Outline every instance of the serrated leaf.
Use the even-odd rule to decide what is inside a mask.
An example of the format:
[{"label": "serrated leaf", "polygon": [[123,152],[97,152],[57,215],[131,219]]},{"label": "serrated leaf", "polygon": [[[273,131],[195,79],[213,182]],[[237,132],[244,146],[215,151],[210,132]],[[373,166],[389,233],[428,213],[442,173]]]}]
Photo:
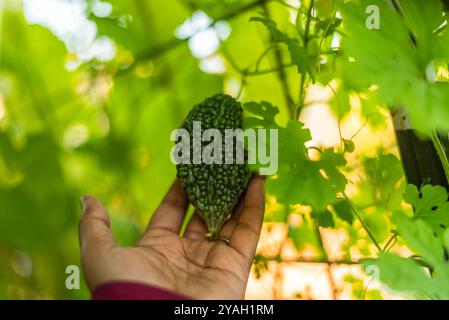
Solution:
[{"label": "serrated leaf", "polygon": [[251,17],[249,21],[253,22],[253,21],[262,23],[273,35],[275,39],[275,40],[283,42],[288,44],[288,43],[292,41],[292,39],[287,35],[283,32],[278,29],[277,26],[276,22],[270,19],[262,17]]},{"label": "serrated leaf", "polygon": [[449,251],[449,230],[446,230],[443,236],[444,245],[448,253]]},{"label": "serrated leaf", "polygon": [[335,223],[333,219],[332,214],[327,210],[323,210],[325,211],[312,211],[311,215],[313,219],[315,219],[317,221],[319,226],[326,228],[331,228],[335,227]]},{"label": "serrated leaf", "polygon": [[333,205],[334,210],[338,217],[343,220],[349,223],[350,224],[352,224],[354,220],[354,215],[353,215],[351,207],[347,200],[343,200],[335,203]]},{"label": "serrated leaf", "polygon": [[334,34],[335,30],[341,25],[343,20],[338,18],[331,18],[323,20],[319,20],[316,25],[317,29],[322,31],[324,37],[328,37]]},{"label": "serrated leaf", "polygon": [[445,262],[444,250],[439,239],[435,235],[429,225],[420,219],[414,220],[410,219],[401,212],[395,212],[392,218],[393,222],[396,224],[398,231],[409,247],[424,259],[432,266],[435,267]]},{"label": "serrated leaf", "polygon": [[432,298],[439,299],[445,299],[445,300],[449,299],[449,262],[446,262],[436,267],[432,274],[433,279],[432,284],[432,291],[433,295]]},{"label": "serrated leaf", "polygon": [[[362,3],[349,2],[342,6],[341,11],[344,21],[346,36],[342,39],[341,46],[345,56],[344,71],[341,75],[347,85],[353,89],[365,91],[374,84],[378,87],[379,97],[383,104],[393,106],[401,105],[405,108],[415,129],[429,133],[436,129],[449,130],[449,124],[446,120],[449,116],[449,110],[443,102],[449,100],[449,83],[432,79],[426,79],[427,70],[436,59],[449,59],[449,46],[446,41],[440,40],[447,37],[447,29],[440,35],[434,34],[433,30],[445,20],[440,0],[429,0],[424,8],[419,1],[400,1],[404,13],[403,17],[391,6],[382,0],[373,0],[370,4],[379,7],[381,28],[377,29],[366,28],[366,6]],[[353,77],[354,74],[365,75],[362,77]]]},{"label": "serrated leaf", "polygon": [[388,286],[392,290],[414,296],[419,295],[423,295],[431,289],[431,279],[428,273],[415,261],[411,259],[404,259],[392,253],[381,253],[377,259],[371,259],[363,261],[364,268],[371,271],[373,266],[377,267],[379,269],[371,276],[379,276],[379,280]]},{"label": "serrated leaf", "polygon": [[309,60],[307,52],[304,47],[300,46],[298,42],[292,41],[291,41],[287,43],[293,65],[294,63],[297,67],[298,73],[301,73],[309,71]]},{"label": "serrated leaf", "polygon": [[276,115],[279,113],[279,109],[268,102],[264,101],[259,103],[255,102],[248,102],[243,105],[245,111],[246,111],[254,116],[249,116],[244,118],[244,128],[253,128],[260,127],[268,129],[269,128],[274,128],[278,126],[275,120]]},{"label": "serrated leaf", "polygon": [[365,170],[366,178],[370,183],[370,186],[373,190],[373,196],[378,200],[388,201],[393,193],[397,191],[397,183],[404,175],[402,165],[399,159],[394,154],[387,154],[379,153],[374,157],[365,157],[363,160],[363,165]]},{"label": "serrated leaf", "polygon": [[418,219],[422,219],[428,223],[436,233],[440,234],[449,227],[449,202],[447,202],[448,196],[446,189],[441,186],[424,185],[422,188],[420,193],[416,186],[411,184],[407,186],[403,195],[404,200],[413,206],[415,210],[415,217]]},{"label": "serrated leaf", "polygon": [[335,199],[335,193],[329,181],[322,176],[319,171],[319,166],[315,163],[309,161],[305,161],[286,171],[284,170],[279,172],[278,177],[275,177],[267,181],[267,191],[277,197],[278,201],[284,204],[298,204],[309,205],[318,210],[324,210],[327,205]]},{"label": "serrated leaf", "polygon": [[309,72],[309,60],[307,50],[299,43],[298,39],[292,38],[285,33],[281,31],[277,28],[277,24],[272,20],[267,18],[261,17],[252,17],[249,21],[255,21],[260,22],[266,26],[273,35],[276,41],[282,42],[287,45],[291,58],[291,62],[296,65],[299,73]]},{"label": "serrated leaf", "polygon": [[447,192],[444,187],[440,186],[425,185],[421,190],[421,195],[416,186],[412,184],[406,186],[405,191],[403,195],[404,200],[413,206],[417,215],[432,208],[440,205],[446,201],[448,197]]},{"label": "serrated leaf", "polygon": [[[310,130],[304,128],[302,123],[290,121],[285,128],[279,128],[279,170],[277,175],[267,181],[267,191],[271,194],[277,197],[278,201],[283,204],[300,204],[309,205],[318,210],[324,210],[327,205],[333,201],[335,197],[335,193],[332,187],[332,183],[321,174],[322,163],[318,161],[310,161],[306,156],[307,149],[304,142],[311,140]],[[336,161],[326,160],[324,163],[328,165],[330,171],[332,171],[332,166]],[[331,175],[335,173],[331,172]]]},{"label": "serrated leaf", "polygon": [[319,162],[322,169],[323,169],[333,185],[335,186],[338,191],[343,191],[347,182],[346,177],[339,171],[339,167],[345,166],[346,162],[343,154],[339,153],[335,153],[333,149],[327,149],[322,152],[321,158]]},{"label": "serrated leaf", "polygon": [[289,167],[293,165],[299,161],[307,161],[306,155],[307,149],[304,143],[312,139],[309,129],[304,128],[304,124],[298,121],[297,122],[289,121],[286,128],[279,128],[279,151],[280,167],[285,166]]},{"label": "serrated leaf", "polygon": [[288,238],[292,239],[293,243],[298,251],[302,250],[305,246],[309,244],[316,245],[317,243],[317,235],[314,228],[308,220],[304,220],[299,226],[290,226],[288,230]]}]

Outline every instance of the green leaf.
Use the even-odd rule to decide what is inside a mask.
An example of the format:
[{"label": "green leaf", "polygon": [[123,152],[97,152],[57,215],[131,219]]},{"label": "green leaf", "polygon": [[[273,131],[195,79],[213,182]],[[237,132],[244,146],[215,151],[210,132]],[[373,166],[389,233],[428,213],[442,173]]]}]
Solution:
[{"label": "green leaf", "polygon": [[363,262],[365,271],[373,271],[372,267],[374,266],[378,268],[378,272],[374,272],[373,276],[379,276],[380,281],[387,285],[391,289],[395,291],[414,296],[423,295],[431,289],[431,279],[428,273],[415,261],[411,259],[404,259],[392,253],[381,253],[377,259],[368,259]]},{"label": "green leaf", "polygon": [[448,253],[449,251],[449,230],[446,230],[443,237],[444,245]]},{"label": "green leaf", "polygon": [[[449,130],[449,124],[446,120],[449,116],[449,110],[443,102],[449,100],[449,83],[426,77],[429,70],[434,60],[441,59],[449,60],[449,44],[446,40],[448,30],[444,30],[441,35],[434,34],[433,30],[445,20],[440,0],[428,0],[425,9],[419,1],[400,1],[404,14],[404,18],[383,0],[374,0],[369,3],[379,8],[381,25],[380,29],[370,29],[366,27],[366,4],[349,2],[342,6],[341,11],[344,22],[344,32],[346,36],[342,38],[341,47],[345,57],[341,70],[345,70],[341,75],[348,87],[358,91],[365,91],[372,86],[376,86],[379,93],[379,98],[384,105],[394,106],[402,105],[410,116],[413,128],[429,133],[434,129]],[[353,75],[364,75],[359,77]]]},{"label": "green leaf", "polygon": [[305,161],[307,160],[306,155],[307,149],[304,143],[312,139],[309,129],[304,128],[304,124],[298,121],[289,121],[286,128],[279,128],[279,151],[280,167],[289,167],[296,164],[298,162]]},{"label": "green leaf", "polygon": [[321,155],[321,158],[319,162],[322,169],[323,169],[333,185],[335,186],[338,191],[343,191],[347,182],[346,177],[339,171],[339,167],[345,166],[346,162],[343,154],[339,153],[335,153],[333,149],[325,149]]},{"label": "green leaf", "polygon": [[333,166],[337,165],[341,159],[326,155],[323,162],[317,161],[310,161],[306,156],[307,149],[304,142],[311,140],[310,130],[305,129],[302,123],[290,121],[285,128],[279,128],[279,167],[278,174],[267,181],[267,190],[270,194],[275,195],[280,203],[285,204],[300,204],[309,205],[318,210],[324,210],[326,206],[335,199],[335,193],[332,187],[332,182],[325,178],[321,173],[323,163],[329,170],[331,176],[336,175],[338,180],[339,176],[335,174],[335,169]]},{"label": "green leaf", "polygon": [[428,224],[420,219],[414,220],[410,219],[401,212],[395,212],[392,218],[393,222],[396,224],[399,233],[410,248],[419,255],[432,266],[435,267],[445,262],[445,254],[443,248],[439,239],[435,236],[433,231]]},{"label": "green leaf", "polygon": [[284,204],[298,204],[309,205],[318,210],[324,210],[327,205],[335,199],[335,193],[329,181],[322,176],[319,171],[320,168],[316,162],[305,161],[297,164],[288,171],[280,171],[278,177],[274,177],[268,180],[267,185],[267,191],[271,194],[277,197],[278,201]]},{"label": "green leaf", "polygon": [[298,73],[301,73],[310,71],[309,68],[309,60],[307,52],[305,48],[294,41],[291,41],[287,43],[291,58],[292,63],[296,65]]},{"label": "green leaf", "polygon": [[397,182],[404,177],[401,161],[393,154],[384,154],[380,151],[375,157],[366,157],[362,160],[365,171],[366,178],[369,183],[373,193],[374,198],[378,200],[388,201],[393,193],[397,191]]},{"label": "green leaf", "polygon": [[255,21],[260,22],[266,26],[269,31],[273,34],[274,40],[286,44],[290,53],[292,63],[296,65],[299,73],[310,72],[309,60],[307,50],[299,43],[298,39],[292,38],[285,33],[281,31],[277,28],[277,24],[272,20],[267,18],[261,17],[252,17],[249,21]]},{"label": "green leaf", "polygon": [[317,234],[311,221],[307,220],[303,220],[300,225],[296,226],[289,226],[288,233],[288,238],[292,239],[293,243],[298,251],[300,251],[309,244],[310,245],[318,245],[318,241]]},{"label": "green leaf", "polygon": [[446,262],[436,267],[432,274],[433,279],[432,284],[432,290],[433,296],[431,298],[449,300],[449,262]]},{"label": "green leaf", "polygon": [[412,184],[406,186],[405,191],[403,195],[404,200],[413,206],[415,210],[415,214],[419,215],[423,212],[440,205],[446,201],[448,197],[447,192],[444,187],[440,186],[425,185],[422,189],[420,194],[417,187]]},{"label": "green leaf", "polygon": [[250,20],[252,23],[253,21],[262,23],[273,35],[276,41],[278,41],[283,42],[287,44],[291,42],[292,40],[288,35],[278,29],[277,26],[276,22],[270,19],[262,17],[251,17]]},{"label": "green leaf", "polygon": [[244,128],[252,128],[261,127],[266,129],[270,128],[274,128],[278,127],[278,126],[275,120],[276,115],[279,113],[279,109],[268,102],[264,101],[259,103],[255,102],[248,102],[243,105],[245,111],[253,115],[244,118]]},{"label": "green leaf", "polygon": [[330,36],[334,34],[337,28],[341,25],[343,20],[338,18],[331,18],[323,20],[319,20],[316,25],[317,30],[320,30],[325,38]]},{"label": "green leaf", "polygon": [[322,211],[312,211],[311,215],[313,219],[315,219],[317,221],[319,226],[326,228],[331,228],[335,227],[335,225],[331,212],[327,211],[329,210],[326,210]]},{"label": "green leaf", "polygon": [[424,185],[422,188],[420,193],[416,186],[411,184],[406,187],[403,197],[403,199],[413,206],[415,210],[415,218],[426,221],[431,226],[434,231],[440,234],[449,227],[449,202],[447,202],[448,196],[446,189],[441,186]]},{"label": "green leaf", "polygon": [[350,224],[352,224],[354,220],[354,216],[352,212],[352,209],[350,205],[347,200],[342,200],[333,204],[333,207],[335,212],[339,218],[345,221]]}]

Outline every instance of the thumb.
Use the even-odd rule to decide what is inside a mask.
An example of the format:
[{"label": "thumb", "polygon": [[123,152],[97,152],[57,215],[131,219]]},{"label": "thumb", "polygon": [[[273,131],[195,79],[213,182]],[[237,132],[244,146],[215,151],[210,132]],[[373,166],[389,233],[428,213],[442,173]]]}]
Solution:
[{"label": "thumb", "polygon": [[100,201],[94,197],[87,194],[80,199],[83,212],[79,226],[79,235],[80,245],[82,256],[86,250],[95,252],[104,248],[114,246],[116,243],[114,238],[110,229],[110,220],[106,209]]}]

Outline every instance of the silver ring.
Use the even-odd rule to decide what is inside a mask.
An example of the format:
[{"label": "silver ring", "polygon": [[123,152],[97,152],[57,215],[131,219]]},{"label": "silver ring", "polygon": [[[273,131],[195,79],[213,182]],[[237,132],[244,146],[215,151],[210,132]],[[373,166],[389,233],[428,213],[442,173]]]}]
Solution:
[{"label": "silver ring", "polygon": [[214,241],[218,241],[216,242],[220,241],[224,243],[225,245],[229,246],[230,244],[230,240],[225,238],[218,238]]}]

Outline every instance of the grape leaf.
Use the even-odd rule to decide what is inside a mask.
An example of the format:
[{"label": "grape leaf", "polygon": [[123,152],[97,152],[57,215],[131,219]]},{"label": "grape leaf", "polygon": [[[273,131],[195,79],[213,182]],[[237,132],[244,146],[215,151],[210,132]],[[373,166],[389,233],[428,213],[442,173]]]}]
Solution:
[{"label": "grape leaf", "polygon": [[296,226],[289,226],[288,233],[288,238],[292,239],[293,243],[298,251],[302,250],[307,244],[318,245],[318,241],[317,234],[310,220],[304,220],[300,225]]},{"label": "grape leaf", "polygon": [[416,186],[411,184],[407,186],[403,195],[404,200],[413,206],[415,210],[415,218],[426,221],[436,233],[440,234],[449,227],[449,202],[447,202],[448,196],[446,189],[441,186],[424,185],[422,188],[420,193]]},{"label": "grape leaf", "polygon": [[253,116],[248,116],[244,118],[244,128],[254,128],[258,127],[267,128],[274,128],[278,126],[275,120],[276,115],[279,113],[279,108],[272,106],[269,102],[263,101],[259,103],[255,102],[249,102],[244,104],[243,106],[245,110]]},{"label": "grape leaf", "polygon": [[276,22],[268,18],[262,17],[251,17],[249,21],[253,22],[253,21],[262,23],[273,35],[276,41],[280,41],[283,42],[287,44],[293,41],[288,35],[278,29],[277,26]]},{"label": "grape leaf", "polygon": [[347,200],[342,200],[337,202],[333,203],[333,207],[335,212],[339,218],[349,223],[350,224],[352,224],[354,220],[354,215],[353,215],[351,207]]},{"label": "grape leaf", "polygon": [[[394,106],[400,105],[404,107],[409,115],[415,128],[428,133],[436,129],[449,130],[449,123],[445,120],[449,115],[449,110],[444,102],[449,99],[449,83],[437,80],[436,75],[433,79],[427,76],[429,67],[432,68],[433,61],[440,59],[449,60],[449,37],[447,28],[438,34],[433,33],[434,27],[440,25],[444,18],[440,0],[428,0],[425,9],[419,1],[400,1],[405,13],[403,17],[384,1],[380,0],[374,0],[370,3],[379,7],[381,27],[377,29],[370,29],[366,27],[367,15],[365,11],[365,5],[360,4],[348,3],[342,6],[341,11],[343,16],[346,36],[342,39],[341,44],[345,57],[342,67],[344,71],[341,75],[347,86],[355,90],[364,91],[375,85],[379,93],[379,97],[385,105]],[[354,74],[364,75],[362,77],[353,77]]]},{"label": "grape leaf", "polygon": [[347,182],[346,177],[337,169],[347,164],[343,154],[339,153],[335,153],[333,149],[327,149],[323,151],[321,156],[320,163],[321,167],[329,178],[338,191],[344,191],[345,186]]},{"label": "grape leaf", "polygon": [[449,230],[447,230],[444,234],[443,239],[446,250],[449,252]]},{"label": "grape leaf", "polygon": [[267,191],[277,197],[278,201],[284,204],[300,204],[309,205],[318,210],[324,210],[326,206],[334,200],[335,194],[331,185],[320,173],[318,164],[310,161],[304,161],[297,164],[289,170],[280,170],[277,177],[271,178],[267,183]]},{"label": "grape leaf", "polygon": [[279,128],[279,152],[280,166],[284,166],[288,167],[293,166],[296,162],[301,161],[307,161],[306,155],[307,149],[304,143],[312,139],[309,129],[304,128],[304,124],[298,121],[297,122],[289,121],[286,128]]},{"label": "grape leaf", "polygon": [[319,226],[326,228],[331,228],[335,227],[335,223],[332,216],[331,212],[327,211],[329,210],[324,210],[322,211],[312,211],[311,215],[313,219],[315,219],[318,223]]},{"label": "grape leaf", "polygon": [[364,261],[365,269],[373,265],[378,267],[378,275],[381,281],[388,285],[391,289],[420,297],[424,297],[442,299],[448,299],[449,295],[449,264],[445,259],[444,247],[449,237],[449,232],[444,233],[443,239],[436,236],[427,223],[420,219],[412,220],[400,212],[395,212],[393,216],[393,220],[396,225],[399,233],[410,248],[419,255],[425,265],[430,266],[429,273],[416,261],[411,258],[407,259],[403,259],[395,254],[382,252],[377,260],[368,260]]},{"label": "grape leaf", "polygon": [[381,253],[377,259],[368,259],[363,261],[365,271],[372,270],[372,265],[378,268],[377,276],[379,276],[379,280],[387,285],[390,289],[414,296],[421,294],[424,295],[431,289],[432,281],[427,272],[415,261],[411,259],[404,259],[392,253]]},{"label": "grape leaf", "polygon": [[319,161],[310,161],[306,155],[307,149],[304,142],[311,140],[311,136],[309,130],[305,129],[302,123],[290,121],[285,128],[279,128],[279,169],[278,174],[267,181],[267,191],[271,194],[277,197],[278,201],[283,204],[300,204],[309,205],[318,210],[324,210],[327,205],[335,199],[335,193],[332,187],[332,183],[321,174],[322,165],[325,164],[330,169],[331,175],[336,175],[332,168],[336,162],[331,156],[326,156],[322,163]]},{"label": "grape leaf", "polygon": [[274,39],[287,45],[288,49],[290,53],[292,63],[296,65],[299,73],[306,72],[311,73],[309,69],[309,61],[307,51],[299,42],[298,39],[292,38],[285,33],[281,31],[277,28],[277,24],[272,20],[267,18],[261,17],[252,17],[249,21],[254,21],[262,23],[273,35]]},{"label": "grape leaf", "polygon": [[445,254],[439,238],[435,236],[433,231],[427,223],[420,219],[414,220],[411,219],[401,212],[395,212],[392,218],[393,221],[397,227],[399,233],[410,248],[419,255],[432,266],[435,267],[442,263],[445,263]]},{"label": "grape leaf", "polygon": [[294,41],[289,41],[291,42],[287,43],[291,58],[293,64],[297,66],[297,69],[298,73],[306,72],[306,71],[310,73],[309,66],[309,60],[308,56],[307,51],[303,46],[300,46],[298,42]]},{"label": "grape leaf", "polygon": [[375,199],[381,201],[381,200],[388,201],[393,193],[397,190],[396,186],[398,181],[404,177],[402,165],[399,159],[395,156],[391,154],[384,154],[380,152],[374,157],[365,157],[363,160],[363,165],[365,170],[366,178],[370,185]]}]

